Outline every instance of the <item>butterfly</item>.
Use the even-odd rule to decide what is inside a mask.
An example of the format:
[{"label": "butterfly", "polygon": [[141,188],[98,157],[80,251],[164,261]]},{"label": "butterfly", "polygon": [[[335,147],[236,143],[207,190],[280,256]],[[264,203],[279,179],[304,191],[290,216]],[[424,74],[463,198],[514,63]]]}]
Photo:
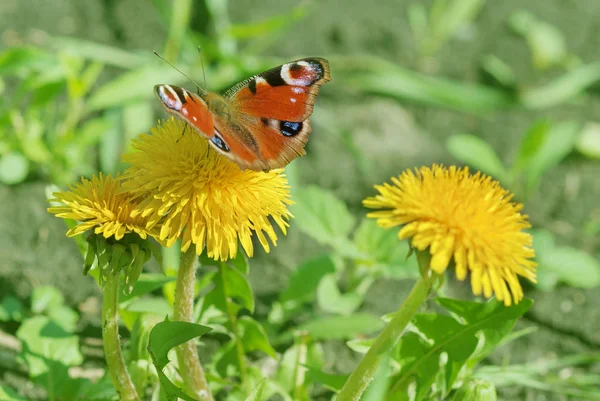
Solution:
[{"label": "butterfly", "polygon": [[305,155],[304,147],[307,143],[311,128],[309,120],[320,87],[331,79],[328,61],[321,58],[304,58],[271,69],[247,79],[233,86],[222,95],[198,88],[198,95],[178,86],[164,84],[155,86],[155,92],[166,111],[180,117],[206,138],[214,149],[234,162],[243,170],[267,171],[285,166],[297,157]]}]

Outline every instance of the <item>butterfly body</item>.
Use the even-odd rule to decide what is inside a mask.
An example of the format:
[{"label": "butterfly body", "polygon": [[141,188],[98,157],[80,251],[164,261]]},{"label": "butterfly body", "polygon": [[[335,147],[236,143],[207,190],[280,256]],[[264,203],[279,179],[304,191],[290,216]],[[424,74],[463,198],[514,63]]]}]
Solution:
[{"label": "butterfly body", "polygon": [[214,149],[238,164],[239,168],[263,171],[283,167],[297,157],[305,154],[304,148],[311,130],[309,119],[312,113],[315,99],[322,84],[330,80],[329,66],[326,60],[318,58],[309,58],[291,62],[254,76],[232,87],[224,95],[203,91],[196,94],[174,85],[156,85],[155,91],[163,106],[167,111],[182,118],[206,138]]}]

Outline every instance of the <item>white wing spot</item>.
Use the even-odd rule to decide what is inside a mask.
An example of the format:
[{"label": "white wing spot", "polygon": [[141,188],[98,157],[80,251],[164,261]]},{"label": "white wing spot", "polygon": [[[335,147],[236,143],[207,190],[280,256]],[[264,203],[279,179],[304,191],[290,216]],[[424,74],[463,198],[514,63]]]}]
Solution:
[{"label": "white wing spot", "polygon": [[[175,91],[168,85],[164,85],[159,88],[160,92],[160,97],[163,102],[168,108],[173,109],[177,111],[180,111],[182,107],[182,103],[179,97]],[[165,93],[165,88],[170,92],[170,96]]]},{"label": "white wing spot", "polygon": [[303,67],[304,69],[312,72],[314,68],[308,62],[304,61],[299,61],[294,63],[284,64],[281,68],[281,72],[280,70],[281,77],[286,84],[294,86],[307,86],[313,83],[313,78],[310,76],[302,78],[293,79],[290,73],[290,67],[293,65],[297,65]]}]

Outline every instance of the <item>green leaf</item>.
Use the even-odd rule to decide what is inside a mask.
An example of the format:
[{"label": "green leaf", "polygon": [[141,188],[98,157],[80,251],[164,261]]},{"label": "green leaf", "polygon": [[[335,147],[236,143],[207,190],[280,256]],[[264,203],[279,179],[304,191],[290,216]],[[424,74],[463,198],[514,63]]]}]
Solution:
[{"label": "green leaf", "polygon": [[266,380],[267,379],[262,379],[256,387],[248,396],[245,400],[246,401],[260,401],[262,398],[262,394],[265,386]]},{"label": "green leaf", "polygon": [[179,50],[184,42],[185,36],[189,28],[191,18],[192,0],[173,0],[171,4],[169,29],[169,33],[165,51],[167,59],[175,60],[178,56]]},{"label": "green leaf", "polygon": [[209,327],[187,322],[176,321],[174,322],[166,320],[155,325],[150,334],[148,351],[157,370],[162,387],[167,394],[169,400],[174,400],[178,397],[188,401],[198,401],[187,395],[178,387],[170,381],[164,373],[163,370],[169,362],[168,353],[172,348],[203,335],[211,330]]},{"label": "green leaf", "polygon": [[[401,366],[400,372],[396,375],[390,393],[406,394],[411,383],[415,383],[415,400],[418,401],[427,396],[434,381],[443,399],[449,392],[460,371],[477,348],[479,340],[477,333],[483,333],[486,343],[483,351],[478,351],[477,358],[487,352],[502,339],[514,325],[516,321],[532,304],[531,300],[524,299],[517,305],[507,307],[496,301],[480,303],[442,299],[438,302],[455,315],[460,316],[461,321],[445,315],[437,314],[418,314],[412,322],[418,334],[412,331],[404,335],[400,341],[396,358]],[[445,363],[439,363],[442,352],[446,353]]]},{"label": "green leaf", "polygon": [[78,337],[69,333],[56,323],[46,316],[35,316],[35,317],[25,320],[18,330],[16,336],[23,342],[23,349],[20,355],[25,361],[29,367],[29,372],[32,377],[39,376],[48,372],[52,361],[68,366],[75,366],[80,365],[83,361],[83,357],[79,350]]},{"label": "green leaf", "polygon": [[478,113],[508,108],[517,104],[516,100],[513,95],[505,91],[490,87],[449,80],[415,72],[378,58],[368,57],[332,57],[330,60],[332,68],[338,74],[336,78],[339,82],[367,93],[372,93],[384,96],[389,96],[402,100],[407,100],[431,106],[442,107],[465,112]]},{"label": "green leaf", "polygon": [[3,154],[0,158],[0,182],[10,185],[19,183],[25,180],[29,172],[29,162],[27,158],[20,153],[14,152]]},{"label": "green leaf", "polygon": [[515,74],[510,65],[495,55],[485,55],[481,63],[482,70],[498,84],[506,88],[515,88],[517,81]]},{"label": "green leaf", "polygon": [[516,162],[514,164],[513,170],[517,172],[526,169],[531,160],[539,150],[544,142],[551,125],[549,121],[543,120],[534,123],[528,130],[522,140],[520,145]]},{"label": "green leaf", "polygon": [[91,41],[70,37],[60,37],[57,36],[49,38],[49,43],[51,47],[65,54],[122,68],[133,68],[142,66],[155,61],[155,57],[149,50],[145,54],[137,54],[107,45]]},{"label": "green leaf", "polygon": [[386,355],[382,361],[376,373],[372,382],[368,386],[362,396],[360,401],[384,401],[386,398],[386,394],[388,387],[390,371],[390,360],[389,355]]},{"label": "green leaf", "polygon": [[362,302],[363,298],[360,293],[352,292],[342,294],[338,288],[336,276],[335,274],[330,274],[323,277],[319,284],[317,291],[317,299],[320,307],[323,311],[335,314],[348,315],[352,314],[360,305]]},{"label": "green leaf", "polygon": [[40,287],[34,288],[32,293],[31,308],[32,312],[37,314],[46,313],[52,309],[62,306],[64,303],[64,298],[61,292],[57,289],[53,287],[47,286]]},{"label": "green leaf", "polygon": [[553,126],[545,133],[544,137],[539,146],[528,161],[524,168],[526,172],[530,189],[535,188],[543,174],[560,163],[573,149],[578,135],[580,132],[581,127],[579,123],[572,121],[564,121]]},{"label": "green leaf", "polygon": [[452,398],[451,401],[497,401],[496,388],[493,383],[479,379],[472,379],[462,385]]},{"label": "green leaf", "polygon": [[221,270],[221,275],[225,297],[237,300],[244,307],[252,313],[254,312],[254,297],[252,289],[246,277],[236,269],[226,265],[225,264]]},{"label": "green leaf", "polygon": [[585,124],[580,135],[578,136],[576,144],[576,148],[579,152],[587,157],[595,159],[600,159],[600,124],[593,122],[589,122]]},{"label": "green leaf", "polygon": [[352,254],[353,246],[347,239],[355,223],[355,219],[349,211],[345,203],[336,197],[332,192],[324,190],[315,186],[298,189],[295,195],[295,199],[296,203],[292,209],[299,227],[304,233],[310,236],[320,243],[325,245],[329,245],[340,251],[346,251]]},{"label": "green leaf", "polygon": [[125,141],[131,146],[131,140],[138,136],[140,134],[147,131],[156,123],[155,114],[151,103],[147,101],[140,101],[124,106],[123,111],[123,128]]},{"label": "green leaf", "polygon": [[238,324],[240,331],[241,341],[244,347],[246,353],[257,350],[259,350],[276,359],[277,355],[276,352],[269,342],[268,336],[261,324],[249,316],[243,316],[238,320]]},{"label": "green leaf", "polygon": [[479,322],[496,313],[503,314],[504,321],[498,321],[493,324],[491,328],[481,328],[480,332],[483,338],[483,342],[478,345],[477,353],[471,357],[480,360],[486,356],[509,335],[514,326],[516,320],[526,312],[534,302],[526,298],[518,304],[510,307],[511,311],[503,311],[504,306],[498,302],[494,301],[489,301],[484,303],[463,301],[447,298],[438,298],[436,302],[453,314],[457,318],[471,325],[477,325]]},{"label": "green leaf", "polygon": [[9,387],[5,385],[0,385],[0,400],[7,401],[30,401],[32,400],[19,396],[17,392],[13,390]]},{"label": "green leaf", "polygon": [[506,169],[504,165],[490,145],[481,139],[473,135],[465,134],[460,135],[455,135],[449,138],[447,145],[448,151],[457,159],[467,164],[475,169],[485,173],[500,181],[504,181],[507,177]]},{"label": "green leaf", "polygon": [[346,342],[346,345],[352,350],[359,353],[364,354],[368,351],[374,342],[376,340],[373,338],[370,338],[366,339],[357,339],[351,340]]},{"label": "green leaf", "polygon": [[6,322],[9,321],[21,321],[26,311],[25,307],[20,300],[12,296],[8,295],[3,298],[0,304],[0,321]]},{"label": "green leaf", "polygon": [[306,377],[306,381],[318,383],[335,392],[339,392],[347,380],[350,375],[340,374],[333,374],[327,373],[319,369],[313,368],[309,366],[305,366],[307,369]]},{"label": "green leaf", "polygon": [[[150,99],[153,95],[153,85],[160,84],[167,82],[178,83],[182,80],[182,76],[170,66],[162,65],[150,65],[120,75],[116,78],[97,89],[90,97],[87,104],[88,112],[125,105],[144,99]],[[182,70],[186,70],[186,67],[181,67]]]},{"label": "green leaf", "polygon": [[555,247],[555,242],[554,235],[548,230],[531,230],[530,232],[533,238],[533,247],[535,251],[536,257],[540,266],[537,270],[537,280],[536,287],[543,291],[549,291],[555,288],[559,281],[559,275],[550,269],[546,269],[540,259],[548,252],[551,252]]},{"label": "green leaf", "polygon": [[159,297],[138,297],[127,302],[121,305],[122,309],[130,312],[145,313],[150,313],[159,316],[164,316],[168,315],[172,312],[172,308],[170,304],[163,298]]},{"label": "green leaf", "polygon": [[248,260],[244,252],[237,252],[236,257],[232,259],[229,259],[226,263],[231,266],[235,268],[242,274],[247,275],[249,272],[249,265]]},{"label": "green leaf", "polygon": [[37,47],[21,46],[23,47],[15,47],[4,50],[0,54],[0,75],[7,75],[21,72],[40,71],[48,70],[59,63],[55,56]]},{"label": "green leaf", "polygon": [[381,330],[385,323],[378,317],[374,315],[366,313],[357,313],[349,316],[336,316],[319,318],[303,323],[296,328],[297,331],[307,331],[314,339],[350,339],[360,335],[370,334]]},{"label": "green leaf", "polygon": [[[277,382],[289,393],[293,393],[297,383],[298,375],[301,375],[303,369],[307,369],[307,373],[312,369],[319,371],[322,367],[324,363],[324,352],[320,343],[311,343],[307,344],[301,341],[293,345],[284,352],[281,358],[277,375]],[[308,377],[306,377],[305,384],[309,382]]]},{"label": "green leaf", "polygon": [[586,288],[592,288],[600,286],[600,262],[591,255],[584,251],[569,247],[558,247],[548,250],[540,256],[540,265],[539,270],[548,270],[554,273],[559,280],[573,287]]},{"label": "green leaf", "polygon": [[154,314],[145,314],[141,313],[136,319],[131,331],[131,336],[129,344],[130,354],[130,360],[140,360],[149,358],[148,347],[150,334],[155,325],[161,322],[163,320]]},{"label": "green leaf", "polygon": [[567,51],[565,38],[560,31],[554,26],[540,21],[527,33],[527,40],[532,53],[532,58],[534,66],[539,69],[546,69],[552,66],[557,65],[563,62],[567,56]]},{"label": "green leaf", "polygon": [[400,279],[400,278],[417,277],[419,271],[416,258],[408,258],[409,252],[409,246],[407,241],[398,241],[397,232],[398,231],[380,228],[375,219],[364,218],[354,234],[354,242],[358,250],[365,258],[356,262],[374,269],[381,269],[392,277]]},{"label": "green leaf", "polygon": [[122,288],[119,294],[119,303],[123,303],[135,298],[143,296],[161,288],[166,284],[175,281],[175,277],[169,277],[159,274],[142,273],[138,279],[130,294],[126,294],[124,290],[126,286],[124,282],[120,283]]},{"label": "green leaf", "polygon": [[283,302],[294,300],[305,302],[312,300],[314,296],[319,283],[324,276],[335,271],[335,264],[329,255],[325,255],[305,262],[296,269],[290,279],[287,287],[280,295],[280,300]]},{"label": "green leaf", "polygon": [[[441,44],[455,35],[459,29],[463,27],[476,18],[480,10],[485,5],[485,0],[455,0],[449,2],[447,1],[434,3],[430,12],[430,27],[432,39],[437,43]],[[429,54],[437,49],[437,46],[429,50]],[[442,5],[437,7],[435,5]]]},{"label": "green leaf", "polygon": [[271,36],[283,30],[306,16],[308,11],[308,6],[305,4],[300,4],[287,13],[266,18],[261,19],[257,22],[242,24],[238,23],[229,27],[228,34],[237,39],[248,39],[255,38],[259,36]]},{"label": "green leaf", "polygon": [[118,109],[111,109],[105,114],[105,118],[110,122],[109,129],[105,131],[100,141],[99,158],[101,170],[106,173],[116,174],[119,168],[120,159],[122,151],[123,141],[123,135],[121,127],[122,121],[122,111]]},{"label": "green leaf", "polygon": [[520,95],[520,102],[526,107],[534,109],[547,108],[561,104],[571,100],[578,95],[595,84],[600,78],[600,62],[596,62],[591,64],[581,66],[573,69],[544,86],[524,90]]},{"label": "green leaf", "polygon": [[60,326],[66,331],[70,333],[74,333],[77,327],[77,323],[79,320],[79,314],[75,311],[69,307],[65,305],[61,305],[61,306],[50,309],[47,314],[52,320]]},{"label": "green leaf", "polygon": [[32,293],[31,308],[33,313],[40,314],[45,314],[51,318],[54,322],[63,328],[67,332],[72,333],[75,331],[79,316],[74,310],[64,304],[64,298],[61,292],[56,288],[48,286],[42,286],[34,289]]}]

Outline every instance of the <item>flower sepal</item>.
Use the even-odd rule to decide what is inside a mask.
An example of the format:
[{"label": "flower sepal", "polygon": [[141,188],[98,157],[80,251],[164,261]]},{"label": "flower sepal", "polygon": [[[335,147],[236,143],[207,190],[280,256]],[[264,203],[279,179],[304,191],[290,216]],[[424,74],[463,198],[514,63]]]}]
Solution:
[{"label": "flower sepal", "polygon": [[128,295],[132,290],[141,273],[143,266],[151,257],[153,253],[153,247],[148,241],[141,238],[135,234],[128,234],[118,241],[113,238],[104,238],[104,236],[91,233],[86,237],[88,248],[84,260],[83,272],[85,276],[91,271],[96,273],[95,275],[102,287],[108,275],[119,275],[122,271],[125,275],[125,282],[124,293]]}]

